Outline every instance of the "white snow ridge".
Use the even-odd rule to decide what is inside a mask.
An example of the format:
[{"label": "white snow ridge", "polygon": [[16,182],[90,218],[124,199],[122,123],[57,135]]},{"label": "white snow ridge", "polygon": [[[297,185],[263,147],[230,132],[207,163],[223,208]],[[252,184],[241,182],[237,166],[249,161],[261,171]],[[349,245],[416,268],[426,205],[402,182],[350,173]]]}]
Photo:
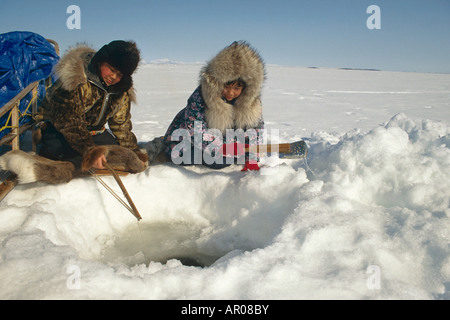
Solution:
[{"label": "white snow ridge", "polygon": [[[450,197],[450,75],[300,68],[269,66],[262,98],[267,131],[277,129],[282,143],[304,139],[310,148],[307,160],[262,159],[262,171],[241,173],[241,165],[215,171],[199,166],[179,167],[169,164],[152,166],[144,172],[121,178],[142,217],[140,223],[93,178],[75,179],[68,184],[52,185],[33,183],[16,186],[0,204],[0,299],[7,299],[275,299],[450,299],[449,201]],[[133,107],[134,130],[140,142],[164,135],[165,130],[196,87],[200,65],[183,64],[151,64],[141,66],[134,80],[138,95],[138,104]],[[120,191],[112,177],[103,177],[106,182]]]}]

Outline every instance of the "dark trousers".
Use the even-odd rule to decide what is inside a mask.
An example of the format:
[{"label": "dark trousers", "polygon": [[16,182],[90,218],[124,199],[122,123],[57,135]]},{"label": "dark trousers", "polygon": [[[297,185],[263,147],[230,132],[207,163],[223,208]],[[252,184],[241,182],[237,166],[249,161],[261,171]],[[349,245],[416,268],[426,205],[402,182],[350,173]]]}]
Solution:
[{"label": "dark trousers", "polygon": [[[62,161],[70,161],[77,167],[81,167],[82,156],[70,146],[62,134],[50,123],[46,123],[42,129],[42,135],[39,155],[53,160]],[[106,130],[103,133],[93,136],[94,145],[118,145],[118,143],[114,136]]]}]

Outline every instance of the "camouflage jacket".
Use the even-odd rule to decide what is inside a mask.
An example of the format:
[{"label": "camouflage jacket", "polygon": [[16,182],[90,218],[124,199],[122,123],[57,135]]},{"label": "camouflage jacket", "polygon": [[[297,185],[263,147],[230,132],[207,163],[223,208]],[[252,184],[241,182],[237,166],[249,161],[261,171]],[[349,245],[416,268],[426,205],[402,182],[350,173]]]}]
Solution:
[{"label": "camouflage jacket", "polygon": [[92,132],[103,130],[106,124],[115,136],[119,144],[134,151],[138,150],[137,140],[132,131],[131,114],[131,102],[136,100],[131,78],[123,80],[116,85],[109,87],[104,87],[90,62],[96,52],[87,46],[77,46],[62,57],[55,70],[59,80],[49,89],[41,106],[40,112],[45,120],[50,121],[58,131],[62,133],[69,144],[82,155],[93,145]]}]

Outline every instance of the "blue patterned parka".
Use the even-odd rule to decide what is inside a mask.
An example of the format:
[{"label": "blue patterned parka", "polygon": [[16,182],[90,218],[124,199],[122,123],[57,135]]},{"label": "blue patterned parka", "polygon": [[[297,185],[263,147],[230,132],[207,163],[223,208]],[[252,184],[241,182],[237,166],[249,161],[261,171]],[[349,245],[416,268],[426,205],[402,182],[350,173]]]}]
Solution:
[{"label": "blue patterned parka", "polygon": [[246,154],[245,158],[235,156],[233,160],[229,157],[223,158],[217,152],[222,145],[235,142],[251,145],[258,145],[263,143],[262,132],[264,125],[263,117],[253,128],[228,128],[225,133],[215,128],[210,128],[206,118],[206,104],[202,96],[201,86],[199,86],[190,97],[187,102],[187,106],[177,114],[168,129],[164,137],[164,141],[166,146],[165,153],[174,163],[186,165],[191,164],[203,164],[209,166],[220,168],[232,163],[243,164],[247,161],[252,160],[258,160],[257,154]]},{"label": "blue patterned parka", "polygon": [[[223,158],[219,150],[223,143],[231,143],[235,142],[252,145],[262,144],[264,123],[261,100],[261,91],[265,76],[264,63],[258,53],[245,42],[240,41],[233,43],[221,51],[201,69],[199,86],[190,97],[185,108],[178,113],[168,129],[164,138],[166,146],[166,154],[175,164],[204,164],[214,167],[221,168],[234,162],[242,164],[249,160],[257,160],[257,154],[250,153],[235,159],[228,157]],[[227,102],[222,96],[224,85],[238,80],[244,84],[241,94],[231,102]]]}]

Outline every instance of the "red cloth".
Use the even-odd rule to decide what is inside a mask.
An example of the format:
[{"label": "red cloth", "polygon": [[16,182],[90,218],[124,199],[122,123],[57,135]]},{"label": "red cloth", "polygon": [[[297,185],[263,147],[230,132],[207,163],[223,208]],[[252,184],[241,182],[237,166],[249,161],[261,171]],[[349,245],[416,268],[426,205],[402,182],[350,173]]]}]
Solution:
[{"label": "red cloth", "polygon": [[244,168],[240,171],[245,171],[243,172],[250,171],[259,171],[260,169],[260,168],[257,162],[253,161],[246,161]]}]

